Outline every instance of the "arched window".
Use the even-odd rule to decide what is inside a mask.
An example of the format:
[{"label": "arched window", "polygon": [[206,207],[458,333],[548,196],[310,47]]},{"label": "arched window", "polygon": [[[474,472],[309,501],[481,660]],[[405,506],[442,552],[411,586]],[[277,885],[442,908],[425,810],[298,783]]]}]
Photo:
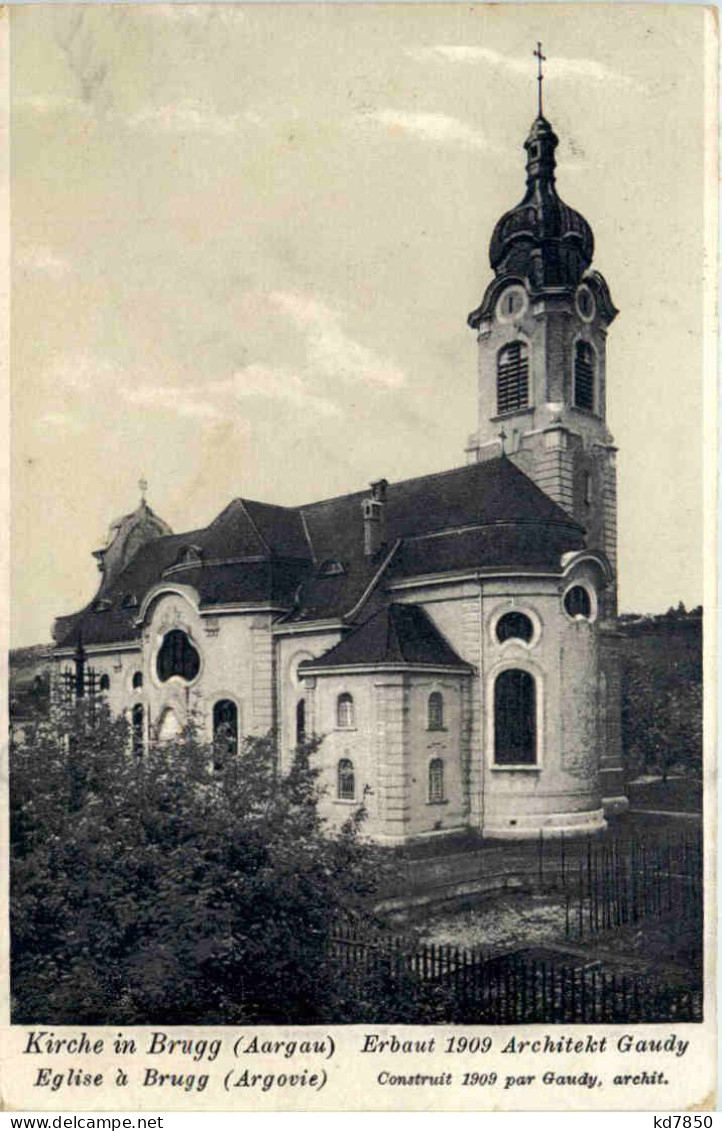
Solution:
[{"label": "arched window", "polygon": [[141,671],[137,671],[133,674],[132,681],[132,688],[135,690],[140,690],[143,686],[143,674]]},{"label": "arched window", "polygon": [[306,703],[303,697],[296,703],[296,745],[300,746],[304,744],[306,737],[306,724],[305,720],[306,710]]},{"label": "arched window", "polygon": [[526,615],[520,612],[513,611],[505,614],[498,621],[496,627],[497,640],[501,643],[511,639],[520,639],[529,644],[533,637],[534,629],[531,619]]},{"label": "arched window", "polygon": [[214,768],[218,769],[222,768],[225,757],[236,755],[238,744],[238,715],[236,703],[228,699],[223,699],[216,702],[213,709]]},{"label": "arched window", "polygon": [[196,677],[200,669],[200,658],[198,652],[185,632],[176,629],[169,631],[165,636],[157,660],[157,670],[160,681],[164,682],[174,676],[178,676],[189,682]]},{"label": "arched window", "polygon": [[593,348],[588,342],[580,340],[575,343],[574,370],[574,406],[594,412],[595,402],[595,356]]},{"label": "arched window", "polygon": [[132,711],[131,729],[132,735],[132,751],[134,755],[139,757],[143,754],[144,740],[144,710],[142,704],[138,703],[133,706]]},{"label": "arched window", "polygon": [[99,684],[99,690],[102,692],[106,692],[110,690],[110,678],[107,673],[103,673],[100,677]]},{"label": "arched window", "polygon": [[445,800],[444,793],[444,766],[443,759],[439,758],[434,758],[429,762],[428,785],[428,797],[429,803],[438,803]]},{"label": "arched window", "polygon": [[498,354],[497,367],[497,414],[509,413],[528,406],[529,400],[529,358],[527,345],[520,341],[514,341],[502,349]]},{"label": "arched window", "polygon": [[575,619],[581,619],[590,620],[592,612],[591,600],[587,589],[583,586],[577,585],[571,587],[564,596],[564,604],[565,610],[569,616]]},{"label": "arched window", "polygon": [[518,669],[510,669],[502,672],[496,680],[494,690],[494,762],[499,765],[534,765],[537,759],[536,710],[536,693],[535,680],[529,672]]},{"label": "arched window", "polygon": [[136,608],[138,605],[137,597],[132,593],[127,593],[122,597],[121,604],[121,608],[124,609]]},{"label": "arched window", "polygon": [[175,711],[171,708],[167,708],[161,716],[157,724],[157,732],[158,741],[163,743],[167,742],[171,742],[181,738],[184,731],[184,727]]},{"label": "arched window", "polygon": [[338,697],[337,704],[337,726],[341,728],[352,728],[355,724],[355,715],[353,697],[348,693],[343,693]]},{"label": "arched window", "polygon": [[436,691],[430,694],[428,701],[428,730],[441,730],[444,726],[444,708],[443,697],[440,692]]},{"label": "arched window", "polygon": [[355,800],[355,776],[353,762],[349,759],[345,758],[338,761],[337,774],[337,795],[340,800]]}]

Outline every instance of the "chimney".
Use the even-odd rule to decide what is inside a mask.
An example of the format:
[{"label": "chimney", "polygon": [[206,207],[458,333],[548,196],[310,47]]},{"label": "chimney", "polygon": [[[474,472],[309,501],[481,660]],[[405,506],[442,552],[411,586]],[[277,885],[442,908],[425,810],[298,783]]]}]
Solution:
[{"label": "chimney", "polygon": [[371,496],[362,500],[362,506],[364,533],[364,554],[368,557],[373,557],[386,542],[386,493],[388,484],[385,478],[371,483]]}]

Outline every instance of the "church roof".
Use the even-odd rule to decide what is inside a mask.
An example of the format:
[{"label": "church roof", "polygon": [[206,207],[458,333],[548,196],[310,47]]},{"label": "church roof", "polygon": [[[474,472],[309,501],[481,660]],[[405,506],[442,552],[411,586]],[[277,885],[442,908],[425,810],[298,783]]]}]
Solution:
[{"label": "church roof", "polygon": [[561,554],[584,547],[583,529],[507,458],[503,457],[388,485],[385,508],[386,542],[374,557],[364,554],[362,505],[368,490],[296,507],[281,507],[238,498],[233,500],[209,526],[189,532],[158,537],[141,546],[124,570],[101,586],[93,601],[83,611],[56,621],[55,638],[59,647],[77,643],[79,632],[85,644],[134,641],[141,632],[136,622],[143,598],[154,585],[167,581],[194,587],[205,610],[228,604],[266,604],[285,611],[287,621],[355,618],[354,611],[382,574],[392,580],[451,571],[510,572],[559,571]]},{"label": "church roof", "polygon": [[[388,485],[385,508],[387,555],[400,542],[388,565],[388,575],[398,578],[462,569],[497,570],[558,569],[560,555],[569,547],[583,548],[583,529],[507,458],[503,457]],[[348,614],[378,571],[385,554],[371,560],[363,555],[361,505],[368,492],[358,492],[300,508],[316,562],[335,555],[346,565],[344,576],[309,576],[302,587],[292,619],[319,619]]]},{"label": "church roof", "polygon": [[403,665],[457,667],[469,672],[471,666],[462,660],[437,629],[422,607],[412,604],[389,604],[378,611],[320,658],[306,661],[299,665],[299,673],[310,670],[355,666]]}]

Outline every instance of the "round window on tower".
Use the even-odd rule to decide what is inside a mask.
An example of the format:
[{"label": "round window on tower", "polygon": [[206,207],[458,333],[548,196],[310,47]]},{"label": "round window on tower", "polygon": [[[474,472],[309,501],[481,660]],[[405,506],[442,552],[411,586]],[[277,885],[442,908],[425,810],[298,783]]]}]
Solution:
[{"label": "round window on tower", "polygon": [[514,285],[505,289],[497,302],[496,313],[499,322],[508,323],[514,321],[523,315],[526,310],[528,302],[526,292],[522,286]]},{"label": "round window on tower", "polygon": [[570,587],[564,595],[563,603],[566,614],[575,621],[592,621],[596,613],[596,605],[588,588],[578,583]]},{"label": "round window on tower", "polygon": [[583,283],[578,289],[576,295],[576,303],[577,311],[582,320],[588,323],[593,320],[596,312],[596,302],[590,287]]}]

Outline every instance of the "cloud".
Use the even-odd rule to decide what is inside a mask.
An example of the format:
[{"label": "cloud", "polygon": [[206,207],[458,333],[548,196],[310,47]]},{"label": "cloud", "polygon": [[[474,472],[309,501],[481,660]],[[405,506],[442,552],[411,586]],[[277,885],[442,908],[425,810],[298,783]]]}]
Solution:
[{"label": "cloud", "polygon": [[282,366],[278,367],[255,363],[235,371],[230,381],[213,383],[213,390],[229,390],[237,400],[255,397],[279,400],[299,408],[316,412],[327,417],[340,416],[340,409],[330,399],[313,391],[308,382],[292,369]]},{"label": "cloud", "polygon": [[405,384],[404,374],[389,360],[351,338],[343,327],[341,314],[314,297],[303,293],[273,292],[270,296],[271,301],[285,313],[305,336],[308,362],[310,367],[325,376],[389,388],[398,388]]},{"label": "cloud", "polygon": [[168,385],[138,385],[121,389],[121,397],[131,405],[209,423],[233,421],[233,404],[252,397],[275,400],[326,416],[340,415],[340,410],[328,399],[315,393],[297,373],[286,367],[274,367],[257,363],[238,369],[231,377],[210,381],[201,387],[190,391],[178,386]]},{"label": "cloud", "polygon": [[247,111],[241,115],[229,115],[220,113],[216,108],[209,104],[197,99],[185,99],[179,102],[157,107],[148,107],[127,118],[126,123],[130,129],[172,133],[199,133],[220,136],[227,136],[237,133],[248,124],[260,125],[262,121],[259,115],[252,111]]},{"label": "cloud", "polygon": [[131,387],[124,387],[119,390],[122,397],[129,404],[138,407],[156,409],[164,413],[173,413],[177,416],[205,421],[226,420],[228,415],[220,406],[209,400],[201,399],[194,393],[190,393],[181,387],[171,386],[136,385]]},{"label": "cloud", "polygon": [[48,247],[37,245],[31,245],[17,252],[16,260],[17,266],[26,272],[44,274],[54,279],[60,279],[66,276],[72,269],[70,263],[56,254]]},{"label": "cloud", "polygon": [[[145,375],[130,371],[118,363],[88,351],[82,351],[59,359],[50,367],[48,375],[53,386],[72,393],[90,393],[98,395],[111,391],[117,398],[134,407],[152,409],[185,418],[210,421],[227,419],[227,412],[200,392],[175,385],[160,385],[144,379]],[[68,414],[45,414],[49,416]]]},{"label": "cloud", "polygon": [[412,113],[387,109],[363,114],[363,119],[375,121],[393,131],[403,132],[419,138],[441,144],[461,145],[465,148],[476,149],[492,149],[491,144],[483,134],[460,120],[444,114],[430,113]]},{"label": "cloud", "polygon": [[[421,62],[438,60],[455,63],[470,64],[485,63],[531,79],[535,76],[531,59],[509,56],[489,48],[475,45],[435,45],[424,47],[407,49],[407,55]],[[633,78],[592,59],[553,56],[548,62],[548,74],[555,79],[579,79],[604,83],[613,83],[632,89],[643,90],[645,86]]]}]

